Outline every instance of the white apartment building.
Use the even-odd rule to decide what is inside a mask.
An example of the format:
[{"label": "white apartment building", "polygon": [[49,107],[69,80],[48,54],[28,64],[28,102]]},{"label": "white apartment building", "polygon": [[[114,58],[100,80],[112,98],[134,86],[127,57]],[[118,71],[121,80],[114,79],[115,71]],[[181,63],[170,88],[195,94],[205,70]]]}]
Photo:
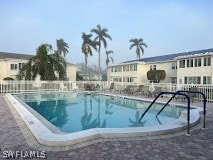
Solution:
[{"label": "white apartment building", "polygon": [[[19,71],[25,63],[27,63],[29,59],[33,57],[33,55],[19,54],[14,53],[0,52],[0,80],[4,80],[2,79],[9,77],[14,79],[15,81],[17,75]],[[74,64],[67,63],[67,76],[68,80],[72,81],[76,81],[76,68]]]},{"label": "white apartment building", "polygon": [[138,59],[140,60],[135,60],[124,62],[123,63],[109,66],[107,71],[108,75],[108,82],[119,82],[140,83],[147,83],[151,82],[147,78],[147,72],[150,70],[165,70],[166,74],[166,79],[159,83],[166,83],[189,84],[213,84],[212,79],[213,81],[213,48],[211,49],[200,50],[194,51],[181,53],[165,55],[153,57]]}]

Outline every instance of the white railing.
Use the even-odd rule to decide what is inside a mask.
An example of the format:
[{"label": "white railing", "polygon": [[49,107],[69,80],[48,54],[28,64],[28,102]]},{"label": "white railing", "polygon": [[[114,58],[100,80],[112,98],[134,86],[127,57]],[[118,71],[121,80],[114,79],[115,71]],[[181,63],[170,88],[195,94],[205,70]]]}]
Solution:
[{"label": "white railing", "polygon": [[108,83],[106,81],[102,82],[103,81],[75,81],[77,82],[69,81],[0,81],[0,93],[9,93],[26,92],[45,91],[60,91],[64,90],[68,91],[75,90],[85,90],[85,85],[93,85],[94,87],[98,85],[100,89],[104,89],[108,87]]},{"label": "white railing", "polygon": [[[139,85],[143,85],[144,87],[145,92],[149,92],[149,88],[152,84],[154,87],[155,88],[160,88],[160,91],[176,92],[178,90],[184,90],[186,91],[191,90],[189,89],[193,87],[197,89],[195,90],[201,92],[205,94],[207,99],[207,102],[213,102],[213,86],[211,85],[192,84],[185,84],[179,85],[181,84],[165,83],[146,83],[148,84],[140,83],[127,83],[115,82],[115,90],[119,92],[125,89],[128,85],[133,87],[130,87],[134,89],[137,88]],[[196,100],[201,101],[203,100],[203,98],[200,94],[196,94]]]},{"label": "white railing", "polygon": [[[0,93],[12,93],[27,92],[48,91],[60,91],[64,90],[68,91],[77,90],[85,90],[88,85],[93,86],[93,87],[98,85],[100,89],[105,91],[110,89],[110,83],[106,81],[74,81],[76,82],[70,81],[0,81]],[[161,91],[165,91],[174,92],[178,90],[188,90],[193,87],[195,87],[197,91],[203,92],[206,96],[208,102],[213,102],[213,87],[212,85],[208,85],[188,84],[181,85],[169,83],[157,83],[149,84],[151,83],[146,84],[142,83],[132,83],[112,82],[114,83],[114,87],[113,91],[120,91],[124,90],[127,86],[131,85],[133,87],[130,89],[137,89],[138,85],[143,85],[145,89],[145,93],[149,91],[149,87],[152,85],[156,88],[160,88]],[[196,98],[196,99],[200,101],[203,99],[202,98],[199,94]]]}]

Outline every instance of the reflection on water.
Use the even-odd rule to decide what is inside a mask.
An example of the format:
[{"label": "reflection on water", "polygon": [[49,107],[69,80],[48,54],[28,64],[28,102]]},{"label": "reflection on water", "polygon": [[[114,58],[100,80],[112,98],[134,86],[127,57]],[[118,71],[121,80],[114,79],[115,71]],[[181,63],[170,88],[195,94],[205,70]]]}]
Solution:
[{"label": "reflection on water", "polygon": [[141,115],[149,105],[149,102],[139,101],[129,99],[125,99],[117,97],[112,98],[112,97],[100,95],[76,94],[55,93],[47,94],[42,94],[40,95],[36,94],[18,95],[18,97],[24,101],[49,121],[64,132],[71,132],[83,130],[93,128],[114,128],[133,127],[137,127],[155,125],[165,124],[169,121],[176,119],[180,114],[183,108],[172,107],[172,106],[166,108],[158,117],[157,120],[155,116],[156,114],[162,106],[162,104],[155,104],[144,117],[141,123],[139,125],[139,119]]},{"label": "reflection on water", "polygon": [[[87,101],[87,96],[85,96],[84,99],[84,114],[81,119],[81,124],[83,129],[86,130],[84,129],[97,128],[105,128],[106,126],[106,120],[105,118],[101,124],[100,115],[100,105],[103,100],[101,101],[100,97],[89,96],[90,106],[90,113],[88,113],[87,104],[88,104]],[[96,101],[98,105],[98,110],[97,117],[96,117],[92,120],[93,107],[92,106],[93,104],[97,104],[92,102],[95,101]]]},{"label": "reflection on water", "polygon": [[52,101],[42,101],[38,104],[37,102],[25,102],[49,121],[53,124],[58,127],[62,127],[63,125],[67,123],[68,119],[68,113],[66,111],[66,106],[62,104],[66,103],[65,102],[60,100],[55,100],[57,101],[50,100]]},{"label": "reflection on water", "polygon": [[133,121],[130,117],[129,120],[131,124],[131,125],[128,126],[131,127],[135,127],[142,126],[138,123],[140,118],[139,111],[136,110],[135,117],[135,118]]}]

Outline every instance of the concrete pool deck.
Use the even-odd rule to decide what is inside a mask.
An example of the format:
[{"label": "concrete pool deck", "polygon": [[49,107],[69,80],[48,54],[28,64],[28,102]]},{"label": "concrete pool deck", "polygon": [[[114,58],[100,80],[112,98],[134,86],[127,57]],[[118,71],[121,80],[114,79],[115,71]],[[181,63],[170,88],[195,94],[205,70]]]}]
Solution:
[{"label": "concrete pool deck", "polygon": [[[45,150],[47,153],[47,158],[50,159],[212,159],[213,155],[213,104],[207,103],[207,130],[201,130],[202,124],[200,124],[189,131],[193,134],[189,137],[185,136],[186,131],[176,133],[167,135],[157,136],[138,137],[132,138],[122,138],[104,139],[100,138],[83,143],[64,147],[48,147],[40,145],[18,115],[15,110],[11,110],[11,109],[7,104],[3,96],[4,95],[0,95],[0,146],[1,149],[0,154],[0,158],[2,158],[3,151],[8,150],[28,151],[33,150]],[[193,103],[193,105],[202,106],[202,103]],[[20,127],[24,128],[24,130],[20,131]],[[13,114],[10,112],[14,112]]]}]

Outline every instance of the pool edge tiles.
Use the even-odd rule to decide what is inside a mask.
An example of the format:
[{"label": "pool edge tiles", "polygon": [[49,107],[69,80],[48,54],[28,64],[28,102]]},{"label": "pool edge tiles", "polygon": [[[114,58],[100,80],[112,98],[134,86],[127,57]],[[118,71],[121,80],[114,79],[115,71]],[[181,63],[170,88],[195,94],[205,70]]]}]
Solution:
[{"label": "pool edge tiles", "polygon": [[[163,125],[157,126],[143,127],[121,128],[97,128],[80,131],[77,132],[60,134],[54,133],[50,130],[40,121],[29,111],[14,97],[10,94],[6,94],[7,99],[9,99],[9,100],[27,126],[33,134],[40,144],[48,146],[66,146],[80,143],[92,140],[99,138],[114,138],[129,137],[144,136],[148,136],[166,134],[172,133],[184,130],[187,127],[186,114],[183,112],[179,118],[171,123]],[[191,109],[190,121],[190,125],[196,125],[199,121],[200,117],[199,112],[197,109],[193,109],[192,111]]]}]

